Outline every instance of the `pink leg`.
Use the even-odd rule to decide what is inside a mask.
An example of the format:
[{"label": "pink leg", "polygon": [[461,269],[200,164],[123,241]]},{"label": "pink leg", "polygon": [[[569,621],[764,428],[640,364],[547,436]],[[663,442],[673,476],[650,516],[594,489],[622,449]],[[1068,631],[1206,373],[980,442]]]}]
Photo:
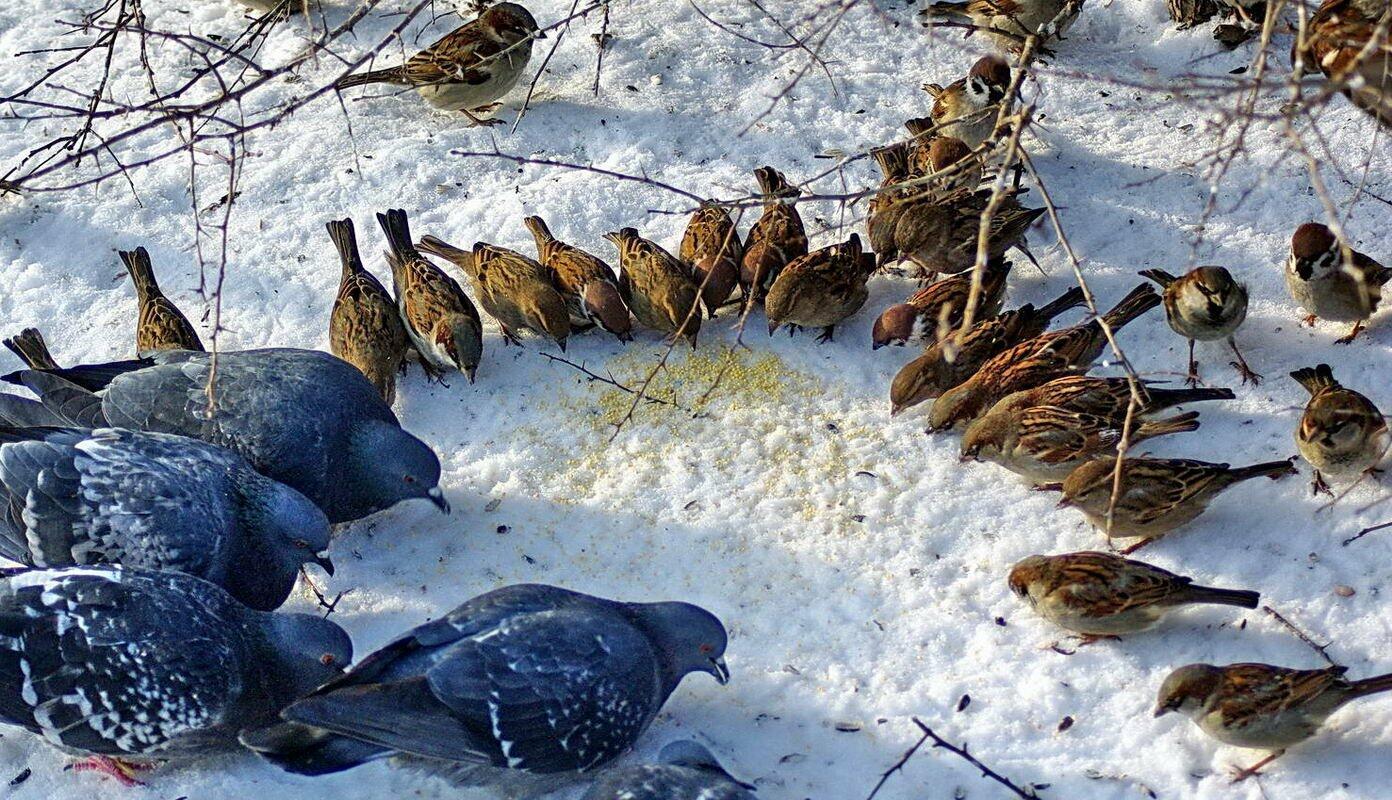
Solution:
[{"label": "pink leg", "polygon": [[93,756],[77,762],[72,765],[72,770],[76,772],[97,772],[112,778],[125,787],[145,786],[144,782],[138,780],[134,777],[137,772],[150,769],[150,765],[136,764],[105,756]]}]

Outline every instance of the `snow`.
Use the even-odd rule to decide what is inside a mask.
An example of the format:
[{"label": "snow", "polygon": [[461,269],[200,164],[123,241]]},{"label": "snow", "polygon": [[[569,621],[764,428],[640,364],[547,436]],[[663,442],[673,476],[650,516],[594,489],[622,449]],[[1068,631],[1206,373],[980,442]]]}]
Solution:
[{"label": "snow", "polygon": [[[511,582],[539,581],[626,600],[685,599],[712,609],[731,628],[729,687],[695,675],[680,687],[637,749],[641,759],[676,737],[697,737],[767,798],[860,798],[917,738],[913,715],[1018,782],[1048,783],[1054,798],[1223,797],[1377,798],[1392,779],[1392,701],[1368,698],[1338,713],[1320,736],[1285,755],[1257,782],[1229,788],[1226,769],[1262,756],[1216,744],[1179,716],[1151,720],[1155,691],[1170,669],[1193,660],[1319,666],[1314,654],[1264,613],[1220,608],[1185,611],[1160,631],[1063,655],[1046,648],[1062,637],[1009,594],[1004,574],[1019,557],[1104,546],[1084,520],[991,465],[958,465],[956,436],[924,436],[925,406],[889,419],[887,384],[913,351],[868,348],[873,316],[912,291],[908,278],[876,277],[868,306],[820,347],[810,335],[765,337],[761,314],[751,318],[745,349],[734,348],[733,315],[704,325],[698,350],[678,349],[654,385],[697,413],[647,404],[611,443],[630,397],[540,356],[550,345],[505,348],[490,321],[478,384],[428,385],[417,369],[399,388],[397,414],[440,453],[453,516],[410,503],[347,527],[330,550],[340,569],[325,590],[348,591],[332,617],[352,633],[359,655],[474,595]],[[615,1],[599,96],[592,95],[597,14],[565,35],[519,128],[469,129],[410,96],[360,89],[319,99],[279,126],[256,132],[231,218],[221,347],[327,347],[327,320],[340,269],[323,222],[352,215],[370,267],[386,278],[373,213],[391,206],[409,210],[414,232],[464,244],[481,240],[533,252],[520,218],[539,212],[559,237],[614,259],[601,234],[629,224],[674,250],[692,202],[659,188],[591,173],[450,154],[490,149],[644,175],[702,194],[732,197],[753,190],[752,168],[768,162],[798,182],[835,165],[820,154],[859,152],[901,136],[899,123],[930,108],[919,83],[959,77],[986,45],[950,32],[929,37],[906,2],[859,3],[825,46],[838,94],[817,67],[741,137],[806,61],[800,50],[770,51],[715,29],[688,4],[666,0]],[[1219,143],[1206,111],[1176,99],[1192,72],[1220,76],[1251,62],[1253,45],[1222,52],[1204,27],[1177,33],[1157,0],[1089,4],[1050,64],[1023,88],[1042,113],[1027,141],[1090,283],[1107,306],[1138,282],[1137,269],[1225,264],[1252,288],[1252,306],[1238,341],[1265,384],[1239,388],[1224,347],[1199,345],[1205,379],[1237,390],[1235,402],[1201,405],[1203,430],[1146,445],[1152,453],[1248,464],[1295,454],[1292,433],[1306,396],[1286,372],[1320,362],[1388,408],[1392,321],[1385,312],[1363,340],[1335,347],[1341,324],[1302,328],[1279,271],[1291,230],[1324,212],[1276,123],[1256,122],[1198,239],[1210,188],[1197,161]],[[30,324],[44,329],[59,361],[103,361],[131,355],[135,300],[113,251],[146,245],[164,288],[210,338],[199,280],[185,156],[133,174],[138,201],[123,179],[68,192],[0,199],[0,315],[7,336]],[[1311,495],[1305,478],[1245,483],[1219,499],[1197,523],[1143,552],[1144,559],[1214,585],[1257,589],[1361,677],[1392,669],[1383,649],[1392,628],[1381,601],[1392,538],[1378,533],[1344,548],[1340,540],[1389,516],[1384,489],[1362,485],[1328,511]],[[379,763],[318,780],[289,776],[244,754],[152,773],[149,797],[473,797]],[[16,728],[0,738],[0,778],[33,768],[11,798],[137,794],[93,775],[62,771],[69,758]],[[1392,181],[1392,159],[1370,120],[1336,98],[1321,127],[1350,180],[1385,196]],[[1005,796],[950,753],[924,749],[878,795],[885,799]],[[54,45],[81,4],[15,0],[0,7],[0,54]],[[626,346],[602,334],[572,336],[568,358],[636,385],[663,350],[648,332]],[[1121,333],[1121,344],[1142,374],[1177,382],[1186,347],[1155,311]],[[1047,277],[1019,258],[1010,286],[1010,305],[1052,299],[1073,280],[1064,251],[1046,227],[1031,236]],[[151,26],[235,35],[246,23],[242,9],[213,0],[149,4]],[[1386,206],[1364,195],[1343,222],[1357,249],[1392,258]],[[801,207],[815,248],[837,240],[862,211],[823,201]],[[53,123],[0,119],[0,165],[57,133]],[[703,0],[703,11],[755,38],[778,41],[779,33],[739,0]],[[343,69],[324,58],[258,102],[284,103]],[[877,184],[865,158],[815,184],[825,194]],[[408,29],[406,51],[459,24],[443,7]],[[278,64],[302,45],[302,20],[273,32],[263,59]],[[52,56],[8,58],[0,93],[11,94]],[[400,20],[374,12],[348,44],[365,49]],[[198,206],[212,205],[226,175],[206,156]],[[194,65],[178,49],[151,44],[155,67],[176,73]],[[139,100],[143,78],[126,63],[112,91]],[[531,0],[543,26],[567,13],[564,0]],[[1330,193],[1342,209],[1355,190],[1326,169]],[[792,20],[821,7],[805,1],[767,6]],[[1273,88],[1257,106],[1273,113],[1285,97]],[[501,114],[511,120],[526,90],[520,85]],[[1289,35],[1272,45],[1279,70]],[[552,44],[539,42],[528,76]],[[139,146],[168,146],[168,130]]]}]

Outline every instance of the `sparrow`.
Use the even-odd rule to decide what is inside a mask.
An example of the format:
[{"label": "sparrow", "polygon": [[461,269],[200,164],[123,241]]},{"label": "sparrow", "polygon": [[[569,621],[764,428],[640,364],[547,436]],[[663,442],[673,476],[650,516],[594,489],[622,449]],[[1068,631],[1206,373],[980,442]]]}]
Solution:
[{"label": "sparrow", "polygon": [[497,106],[493,103],[506,94],[517,83],[530,59],[533,40],[547,38],[527,9],[515,3],[505,2],[488,8],[474,20],[459,27],[405,61],[402,65],[345,76],[334,85],[337,90],[368,84],[385,83],[413,88],[431,105],[444,110],[461,111],[475,125],[499,124],[500,120],[484,120],[477,115],[491,111]]},{"label": "sparrow", "polygon": [[784,175],[770,166],[762,166],[754,171],[763,205],[762,213],[749,232],[741,261],[740,284],[744,297],[753,302],[762,302],[764,294],[783,268],[790,262],[808,253],[808,242],[800,215],[794,202],[801,192],[788,183]]},{"label": "sparrow", "polygon": [[[922,88],[934,98],[929,118],[936,127],[936,135],[959,139],[970,149],[975,149],[990,137],[993,132],[1001,101],[1005,99],[1012,81],[1011,69],[1005,60],[992,54],[981,58],[972,65],[966,77],[957,80],[944,87],[935,83],[924,84]],[[1043,5],[1051,0],[1025,0]],[[969,4],[938,3],[937,6]],[[995,2],[1010,2],[1010,0],[995,0]]]},{"label": "sparrow", "polygon": [[[1042,334],[1005,350],[984,363],[971,378],[942,394],[934,403],[930,417],[930,431],[942,431],[965,424],[987,412],[997,401],[1014,392],[1032,388],[1064,376],[1085,374],[1104,350],[1107,340],[1101,324],[1096,319],[1072,327]],[[1161,302],[1160,296],[1147,284],[1140,284],[1102,318],[1114,333]]]},{"label": "sparrow", "polygon": [[1285,267],[1286,285],[1291,295],[1309,314],[1304,321],[1312,326],[1317,318],[1354,323],[1352,331],[1335,342],[1350,343],[1362,329],[1364,323],[1377,310],[1382,294],[1382,287],[1392,280],[1392,268],[1385,267],[1368,256],[1350,248],[1347,263],[1340,243],[1330,229],[1323,224],[1311,222],[1300,226],[1294,233]]},{"label": "sparrow", "polygon": [[1054,556],[1032,555],[1016,563],[1008,575],[1009,588],[1042,617],[1063,628],[1083,636],[1085,642],[1147,631],[1155,627],[1175,608],[1190,604],[1213,604],[1255,609],[1260,599],[1259,592],[1208,587],[1194,584],[1191,579],[1143,562],[1103,552],[1074,552]]},{"label": "sparrow", "polygon": [[566,342],[570,332],[570,314],[564,299],[552,284],[550,273],[537,262],[517,252],[483,242],[475,242],[472,251],[460,249],[433,236],[426,236],[416,245],[420,251],[443,259],[457,266],[470,278],[479,301],[485,311],[499,323],[505,342],[520,344],[519,331],[528,330],[553,340],[563,353],[566,349]]},{"label": "sparrow", "polygon": [[693,281],[700,287],[702,302],[709,317],[714,318],[717,311],[729,298],[739,280],[743,254],[743,246],[734,222],[725,208],[707,200],[692,216],[684,233],[679,250],[679,257],[691,271]]},{"label": "sparrow", "polygon": [[1210,736],[1228,745],[1274,751],[1257,763],[1236,773],[1235,782],[1252,776],[1292,746],[1314,735],[1330,716],[1348,701],[1392,690],[1392,673],[1351,682],[1344,676],[1348,668],[1339,665],[1317,670],[1297,670],[1258,663],[1243,663],[1220,666],[1199,663],[1182,666],[1169,674],[1160,688],[1154,713],[1157,718],[1173,711],[1185,715]]},{"label": "sparrow", "polygon": [[910,178],[909,158],[910,150],[906,143],[900,142],[872,149],[869,153],[881,172],[882,178],[878,189],[869,199],[866,224],[868,241],[872,251],[877,254],[877,268],[899,261],[899,254],[894,245],[894,233],[899,216],[908,205],[908,201],[921,193],[917,187],[897,187]]},{"label": "sparrow", "polygon": [[611,267],[605,262],[587,252],[555,239],[540,216],[529,216],[523,220],[536,242],[538,261],[551,272],[554,286],[562,294],[569,312],[572,329],[588,325],[597,325],[623,342],[632,341],[632,324],[629,311],[622,298]]},{"label": "sparrow", "polygon": [[[1124,421],[1132,401],[1130,381],[1123,377],[1097,377],[1077,375],[1060,378],[1034,388],[1015,392],[998,401],[977,423],[991,417],[1015,417],[1026,410],[1038,406],[1052,406],[1097,416],[1119,423]],[[1175,406],[1196,402],[1235,399],[1235,394],[1228,388],[1194,388],[1168,389],[1142,383],[1140,393],[1141,401],[1133,416],[1139,419]]]},{"label": "sparrow", "polygon": [[1300,454],[1316,469],[1312,485],[1314,492],[1332,493],[1323,479],[1326,475],[1341,479],[1353,477],[1376,469],[1392,444],[1386,419],[1375,405],[1364,395],[1341,385],[1333,376],[1328,364],[1320,364],[1315,367],[1296,370],[1289,375],[1311,394],[1296,431],[1295,438]]},{"label": "sparrow", "polygon": [[405,210],[393,209],[376,216],[388,240],[390,251],[385,255],[393,275],[393,290],[402,322],[428,377],[439,380],[448,369],[458,369],[473,384],[483,351],[481,319],[473,303],[454,280],[424,258],[414,247]]},{"label": "sparrow", "polygon": [[971,378],[985,362],[1014,345],[1042,334],[1054,318],[1065,311],[1084,304],[1085,296],[1080,287],[1073,287],[1058,298],[1037,309],[1030,304],[975,323],[959,340],[955,337],[929,345],[923,354],[906,364],[895,376],[890,388],[891,415],[938,396]]},{"label": "sparrow", "polygon": [[1110,526],[1107,519],[1114,488],[1115,456],[1086,462],[1069,474],[1062,484],[1063,497],[1058,506],[1078,508],[1108,538],[1144,538],[1123,552],[1129,553],[1200,516],[1219,493],[1240,482],[1259,477],[1278,479],[1298,472],[1290,459],[1236,468],[1226,464],[1184,459],[1124,458]]},{"label": "sparrow", "polygon": [[620,269],[619,286],[623,298],[635,317],[642,325],[675,337],[686,338],[694,350],[701,323],[699,290],[688,269],[681,261],[656,244],[639,236],[637,229],[626,227],[618,231],[604,234],[618,248]]},{"label": "sparrow", "polygon": [[[950,137],[937,137],[927,146],[926,172],[916,174],[931,175],[942,173],[928,184],[928,189],[939,199],[968,195],[978,190],[983,180],[983,165],[981,159],[971,154],[973,150],[960,140]],[[911,162],[911,171],[917,172],[918,167]],[[953,169],[961,161],[967,162]]]},{"label": "sparrow", "polygon": [[[962,461],[991,461],[1037,484],[1055,483],[1064,479],[1081,464],[1116,451],[1117,445],[1123,439],[1124,421],[1055,406],[1035,406],[1014,415],[987,415],[970,424],[963,435],[960,451]],[[1136,422],[1131,429],[1129,441],[1134,444],[1165,435],[1199,429],[1198,412],[1189,412],[1164,419]]]},{"label": "sparrow", "polygon": [[52,356],[40,331],[35,328],[25,328],[20,334],[3,340],[3,344],[25,363],[28,368],[40,370],[57,370],[61,368]]},{"label": "sparrow", "polygon": [[1234,333],[1246,318],[1248,303],[1248,291],[1246,286],[1236,281],[1225,267],[1218,266],[1200,266],[1179,277],[1158,269],[1143,270],[1139,274],[1154,281],[1163,288],[1164,309],[1170,328],[1189,341],[1188,384],[1197,385],[1199,378],[1194,352],[1195,341],[1211,341],[1225,339],[1237,358],[1231,365],[1239,372],[1244,383],[1260,384],[1261,376],[1250,369],[1235,343]]},{"label": "sparrow", "polygon": [[366,270],[361,259],[352,219],[327,222],[326,227],[340,257],[342,271],[340,284],[329,319],[329,335],[331,352],[359,369],[378,390],[389,406],[394,400],[397,374],[403,370],[411,344],[393,299],[376,277]]},{"label": "sparrow", "polygon": [[874,269],[873,255],[863,252],[859,236],[852,233],[847,241],[816,250],[788,264],[771,287],[764,303],[770,336],[782,325],[789,325],[791,329],[817,327],[822,329],[818,342],[832,341],[835,325],[858,311],[868,298],[867,280]]},{"label": "sparrow", "polygon": [[181,350],[204,351],[204,347],[194,328],[174,304],[161,291],[156,281],[149,255],[145,248],[139,247],[132,251],[117,251],[136,288],[138,300],[138,318],[136,330],[136,353],[141,357],[162,350]]},{"label": "sparrow", "polygon": [[[872,350],[889,345],[903,345],[908,342],[932,344],[961,325],[971,295],[972,271],[925,285],[902,303],[889,307],[876,319],[872,329]],[[1000,312],[1006,292],[1006,280],[1012,265],[1008,260],[998,257],[989,262],[983,272],[974,319],[992,317]]]},{"label": "sparrow", "polygon": [[936,140],[937,124],[929,117],[907,119],[903,124],[910,137],[907,143],[906,157],[908,173],[912,175],[925,175],[931,173],[930,150],[932,143]]},{"label": "sparrow", "polygon": [[1385,26],[1378,32],[1389,7],[1387,0],[1325,0],[1310,19],[1304,30],[1305,36],[1298,36],[1292,47],[1292,61],[1298,77],[1307,66],[1317,69],[1331,81],[1339,84],[1342,92],[1356,105],[1386,125],[1392,125],[1392,47]]},{"label": "sparrow", "polygon": [[[959,272],[972,267],[976,260],[980,222],[993,194],[989,189],[938,198],[930,192],[918,192],[912,197],[890,199],[894,228],[889,236],[890,246],[885,252],[878,251],[880,267],[903,258],[913,262],[924,275]],[[1047,209],[1024,207],[1016,197],[1022,190],[1009,190],[991,216],[987,244],[987,258],[1002,256],[1006,250],[1017,247],[1028,254],[1025,237],[1028,229]]]},{"label": "sparrow", "polygon": [[920,13],[929,17],[943,17],[968,20],[980,30],[984,30],[992,42],[1000,49],[1007,52],[1019,52],[1027,36],[1036,34],[1044,39],[1061,38],[1075,20],[1081,7],[1081,2],[1071,6],[1067,0],[939,0]]}]

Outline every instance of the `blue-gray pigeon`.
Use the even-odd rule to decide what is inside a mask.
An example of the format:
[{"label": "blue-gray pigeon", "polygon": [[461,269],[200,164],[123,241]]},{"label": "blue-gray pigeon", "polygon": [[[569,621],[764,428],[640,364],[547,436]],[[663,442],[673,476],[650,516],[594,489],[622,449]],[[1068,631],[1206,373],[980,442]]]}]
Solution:
[{"label": "blue-gray pigeon", "polygon": [[131,768],[163,760],[187,761],[236,746],[239,730],[265,725],[291,701],[339,674],[352,657],[351,639],[337,624],[314,615],[250,611],[214,584],[188,575],[115,566],[15,571],[0,576],[0,722],[23,727],[70,754],[95,757],[93,767],[129,779]]},{"label": "blue-gray pigeon", "polygon": [[[26,386],[39,397],[40,404],[12,395],[0,395],[0,420],[11,425],[65,425],[83,427],[119,427],[189,436],[231,449],[246,458],[260,472],[302,492],[322,508],[332,524],[354,520],[412,498],[428,498],[446,513],[449,507],[438,486],[440,462],[427,445],[405,431],[375,388],[355,367],[327,353],[286,347],[215,354],[179,350],[162,352],[138,360],[51,370],[24,370],[4,376],[4,380]],[[215,371],[216,379],[210,398],[208,382]]]},{"label": "blue-gray pigeon", "polygon": [[707,748],[692,740],[677,740],[666,745],[660,753],[657,764],[646,764],[612,769],[602,775],[580,800],[756,800],[753,786],[734,779]]},{"label": "blue-gray pigeon", "polygon": [[622,603],[545,585],[523,584],[495,590],[468,601],[440,619],[419,626],[361,661],[353,669],[287,708],[281,715],[287,723],[244,734],[242,742],[287,770],[303,774],[326,774],[386,757],[464,785],[486,785],[513,796],[530,797],[554,791],[611,762],[633,745],[686,674],[705,671],[726,684],[729,674],[723,659],[727,639],[723,624],[707,610],[684,602]]},{"label": "blue-gray pigeon", "polygon": [[255,471],[242,457],[226,449],[187,437],[116,429],[18,428],[0,426],[0,556],[35,567],[48,568],[108,563],[188,573],[216,583],[252,609],[271,610],[281,605],[291,592],[303,563],[316,562],[332,575],[332,563],[319,553],[329,547],[330,527],[324,513],[304,495]]}]

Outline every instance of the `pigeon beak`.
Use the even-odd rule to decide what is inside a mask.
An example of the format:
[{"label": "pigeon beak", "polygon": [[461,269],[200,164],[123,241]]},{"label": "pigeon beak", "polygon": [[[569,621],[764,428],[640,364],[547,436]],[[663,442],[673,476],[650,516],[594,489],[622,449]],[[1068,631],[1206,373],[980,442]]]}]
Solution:
[{"label": "pigeon beak", "polygon": [[723,686],[729,683],[730,672],[723,658],[710,658],[712,666],[711,674],[714,676],[718,684]]},{"label": "pigeon beak", "polygon": [[332,577],[335,573],[335,567],[326,552],[315,556],[314,561],[328,576]]},{"label": "pigeon beak", "polygon": [[447,515],[451,513],[451,507],[448,501],[444,496],[441,489],[437,486],[432,488],[427,492],[427,496],[435,506]]}]

